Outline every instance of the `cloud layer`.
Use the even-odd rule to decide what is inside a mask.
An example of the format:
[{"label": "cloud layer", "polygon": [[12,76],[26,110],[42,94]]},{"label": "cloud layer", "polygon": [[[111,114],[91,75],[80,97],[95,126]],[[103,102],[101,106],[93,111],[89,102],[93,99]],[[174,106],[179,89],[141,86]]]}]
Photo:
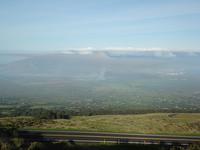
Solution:
[{"label": "cloud layer", "polygon": [[155,47],[149,48],[145,48],[129,47],[105,47],[101,48],[89,47],[84,47],[80,48],[71,48],[67,49],[64,51],[63,52],[69,53],[73,51],[75,52],[78,51],[84,53],[82,54],[86,53],[86,54],[91,52],[94,51],[121,51],[119,52],[124,51],[141,52],[149,52],[147,51],[152,52],[152,51],[159,52],[192,52],[190,53],[195,52],[200,52],[200,49],[175,49],[163,48]]}]

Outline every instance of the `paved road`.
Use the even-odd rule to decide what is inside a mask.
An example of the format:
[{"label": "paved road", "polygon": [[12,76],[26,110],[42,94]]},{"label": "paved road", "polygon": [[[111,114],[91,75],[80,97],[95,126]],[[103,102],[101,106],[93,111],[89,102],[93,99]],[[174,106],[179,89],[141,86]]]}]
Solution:
[{"label": "paved road", "polygon": [[175,144],[185,144],[196,143],[200,144],[200,136],[180,136],[160,135],[139,134],[134,134],[114,133],[94,132],[89,132],[69,131],[53,131],[33,130],[21,130],[20,133],[21,136],[32,141],[68,141],[74,143],[80,142],[83,143],[132,143],[153,144],[161,144],[159,143],[166,144],[170,144],[168,145]]}]

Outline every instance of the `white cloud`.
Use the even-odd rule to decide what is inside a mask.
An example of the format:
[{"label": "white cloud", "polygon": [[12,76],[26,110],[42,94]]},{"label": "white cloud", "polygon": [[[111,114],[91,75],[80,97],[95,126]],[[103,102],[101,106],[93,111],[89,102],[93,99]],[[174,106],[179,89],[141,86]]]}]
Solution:
[{"label": "white cloud", "polygon": [[163,48],[157,48],[159,47],[151,48],[143,48],[127,47],[106,47],[100,48],[88,47],[85,47],[81,48],[69,48],[65,50],[67,52],[65,53],[70,53],[71,51],[75,51],[86,52],[84,53],[91,51],[169,51],[169,49]]},{"label": "white cloud", "polygon": [[71,48],[61,51],[61,53],[66,54],[78,54],[83,55],[92,54],[96,49],[92,47],[85,47],[81,48]]},{"label": "white cloud", "polygon": [[92,47],[84,47],[82,48],[71,48],[71,50],[84,51],[92,51],[96,49]]},{"label": "white cloud", "polygon": [[[79,52],[84,54],[90,53],[96,51],[122,51],[127,52],[125,51],[141,52],[139,51],[144,52],[148,51],[152,52],[190,52],[192,54],[196,52],[200,52],[200,49],[175,49],[165,48],[155,47],[145,48],[129,47],[106,47],[100,48],[88,47],[85,47],[81,48],[69,48],[62,52],[68,53],[77,52]],[[158,53],[159,56],[160,53]]]},{"label": "white cloud", "polygon": [[104,49],[104,50],[119,51],[170,51],[168,49],[164,48],[141,48],[127,47],[107,47],[105,48]]}]

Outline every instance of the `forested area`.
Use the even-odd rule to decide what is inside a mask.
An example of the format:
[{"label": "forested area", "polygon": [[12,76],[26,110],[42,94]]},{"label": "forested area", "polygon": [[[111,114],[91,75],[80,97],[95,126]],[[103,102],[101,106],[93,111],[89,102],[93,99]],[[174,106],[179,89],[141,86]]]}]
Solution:
[{"label": "forested area", "polygon": [[23,108],[24,107],[17,109],[13,112],[13,116],[30,116],[40,119],[70,119],[70,117],[68,114],[67,115],[65,111],[59,110],[50,110],[41,108],[31,109],[25,107]]}]

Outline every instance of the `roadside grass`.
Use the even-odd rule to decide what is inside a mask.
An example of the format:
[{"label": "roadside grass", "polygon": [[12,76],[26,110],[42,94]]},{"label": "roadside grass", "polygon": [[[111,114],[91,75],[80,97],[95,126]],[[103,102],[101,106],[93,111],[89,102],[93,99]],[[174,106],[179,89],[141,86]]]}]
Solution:
[{"label": "roadside grass", "polygon": [[200,113],[179,113],[175,114],[165,113],[156,113],[152,114],[148,114],[128,115],[108,115],[86,116],[75,116],[68,120],[63,119],[53,120],[43,120],[35,119],[31,117],[14,117],[0,118],[0,124],[6,126],[14,126],[18,128],[24,129],[53,130],[59,130],[82,131],[105,132],[131,133],[146,134],[153,134],[186,135],[200,135]]}]

